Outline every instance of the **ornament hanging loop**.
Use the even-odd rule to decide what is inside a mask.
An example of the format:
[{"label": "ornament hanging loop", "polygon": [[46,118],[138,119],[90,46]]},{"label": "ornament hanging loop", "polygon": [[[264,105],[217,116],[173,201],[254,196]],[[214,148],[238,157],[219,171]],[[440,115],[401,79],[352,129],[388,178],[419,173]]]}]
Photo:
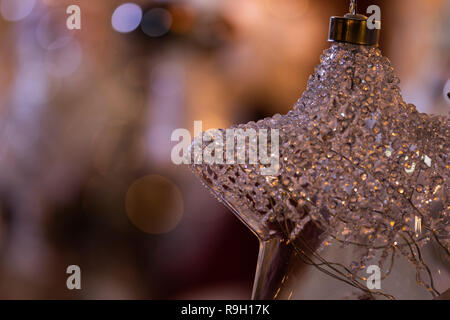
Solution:
[{"label": "ornament hanging loop", "polygon": [[350,3],[350,7],[349,11],[352,15],[356,15],[357,11],[357,1],[355,0],[351,0]]}]

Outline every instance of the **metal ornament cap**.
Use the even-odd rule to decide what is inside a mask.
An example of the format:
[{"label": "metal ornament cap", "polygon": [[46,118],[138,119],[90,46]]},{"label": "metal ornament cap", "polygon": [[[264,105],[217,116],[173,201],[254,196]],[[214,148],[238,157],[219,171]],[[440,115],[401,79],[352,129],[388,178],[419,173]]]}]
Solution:
[{"label": "metal ornament cap", "polygon": [[343,17],[335,16],[331,17],[330,22],[329,36],[328,39],[331,42],[342,42],[361,45],[379,46],[380,30],[376,28],[372,29],[369,29],[367,23],[368,18],[366,16],[358,14],[347,14]]}]

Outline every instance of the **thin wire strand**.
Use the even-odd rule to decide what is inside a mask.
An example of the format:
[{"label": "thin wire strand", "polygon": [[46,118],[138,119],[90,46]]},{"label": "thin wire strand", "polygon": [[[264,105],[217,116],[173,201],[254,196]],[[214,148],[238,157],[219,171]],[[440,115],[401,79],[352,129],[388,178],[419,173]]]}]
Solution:
[{"label": "thin wire strand", "polygon": [[[371,290],[359,282],[356,278],[352,277],[349,278],[348,275],[351,274],[350,270],[342,264],[328,261],[324,259],[321,255],[316,252],[316,250],[310,247],[308,242],[301,234],[297,236],[297,241],[300,241],[302,245],[309,253],[307,253],[292,241],[290,241],[290,245],[292,246],[300,260],[307,265],[311,265],[328,275],[334,278],[350,285],[368,294],[374,299],[374,295],[381,295],[391,300],[395,300],[395,297],[384,292]],[[287,225],[286,219],[284,219],[284,229],[281,223],[279,224],[284,235],[288,240],[289,228]],[[336,268],[340,267],[348,273],[345,274]],[[321,263],[314,262],[313,258],[317,258]],[[327,267],[331,270],[326,270],[323,266]],[[286,218],[284,211],[282,215]],[[361,280],[361,277],[356,277]]]}]

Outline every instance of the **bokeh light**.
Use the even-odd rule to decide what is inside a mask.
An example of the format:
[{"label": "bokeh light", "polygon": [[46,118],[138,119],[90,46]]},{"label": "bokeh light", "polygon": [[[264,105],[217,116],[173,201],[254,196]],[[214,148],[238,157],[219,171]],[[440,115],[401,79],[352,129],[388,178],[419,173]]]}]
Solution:
[{"label": "bokeh light", "polygon": [[61,48],[67,45],[72,39],[72,35],[65,26],[66,20],[65,21],[66,16],[61,15],[57,10],[53,10],[40,18],[39,22],[36,27],[36,39],[40,46],[44,49],[49,50],[53,50]]},{"label": "bokeh light", "polygon": [[0,4],[0,10],[1,14],[5,20],[12,21],[19,21],[27,17],[32,11],[35,5],[36,0],[2,0]]},{"label": "bokeh light", "polygon": [[156,175],[149,175],[139,179],[132,183],[126,195],[126,212],[131,222],[139,229],[144,232],[152,234],[164,234],[174,229],[182,219],[184,205],[181,192],[175,184],[166,178]]},{"label": "bokeh light", "polygon": [[145,13],[142,23],[142,29],[144,33],[151,37],[158,37],[162,36],[167,33],[170,29],[172,25],[173,20],[172,16],[168,10],[161,8],[154,8]]},{"label": "bokeh light", "polygon": [[82,61],[83,52],[81,47],[77,40],[72,40],[69,44],[63,47],[49,51],[45,60],[47,72],[55,77],[60,78],[71,76],[79,67]]},{"label": "bokeh light", "polygon": [[125,3],[116,8],[112,16],[112,25],[115,30],[121,33],[126,33],[134,31],[139,25],[141,21],[142,17],[142,10],[137,4],[131,3]]}]

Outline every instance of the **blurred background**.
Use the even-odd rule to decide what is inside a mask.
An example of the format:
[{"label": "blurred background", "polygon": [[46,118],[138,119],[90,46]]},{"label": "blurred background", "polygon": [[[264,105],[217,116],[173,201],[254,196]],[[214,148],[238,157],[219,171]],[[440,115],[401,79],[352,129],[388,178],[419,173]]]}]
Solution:
[{"label": "blurred background", "polygon": [[[0,298],[87,299],[250,299],[258,249],[257,239],[223,205],[217,202],[185,166],[175,166],[170,159],[172,131],[178,127],[193,131],[193,120],[203,120],[203,129],[222,128],[288,111],[300,96],[323,50],[329,47],[327,36],[330,15],[344,15],[348,10],[348,0],[181,0],[177,1],[61,0],[0,0]],[[371,4],[380,5],[382,12],[382,51],[391,61],[402,81],[401,87],[406,101],[416,104],[420,111],[448,115],[450,108],[450,2],[446,0],[358,1],[360,14]],[[82,290],[68,290],[66,268],[70,265],[80,265]],[[81,30],[68,30],[66,8],[74,3],[81,8]]]}]

